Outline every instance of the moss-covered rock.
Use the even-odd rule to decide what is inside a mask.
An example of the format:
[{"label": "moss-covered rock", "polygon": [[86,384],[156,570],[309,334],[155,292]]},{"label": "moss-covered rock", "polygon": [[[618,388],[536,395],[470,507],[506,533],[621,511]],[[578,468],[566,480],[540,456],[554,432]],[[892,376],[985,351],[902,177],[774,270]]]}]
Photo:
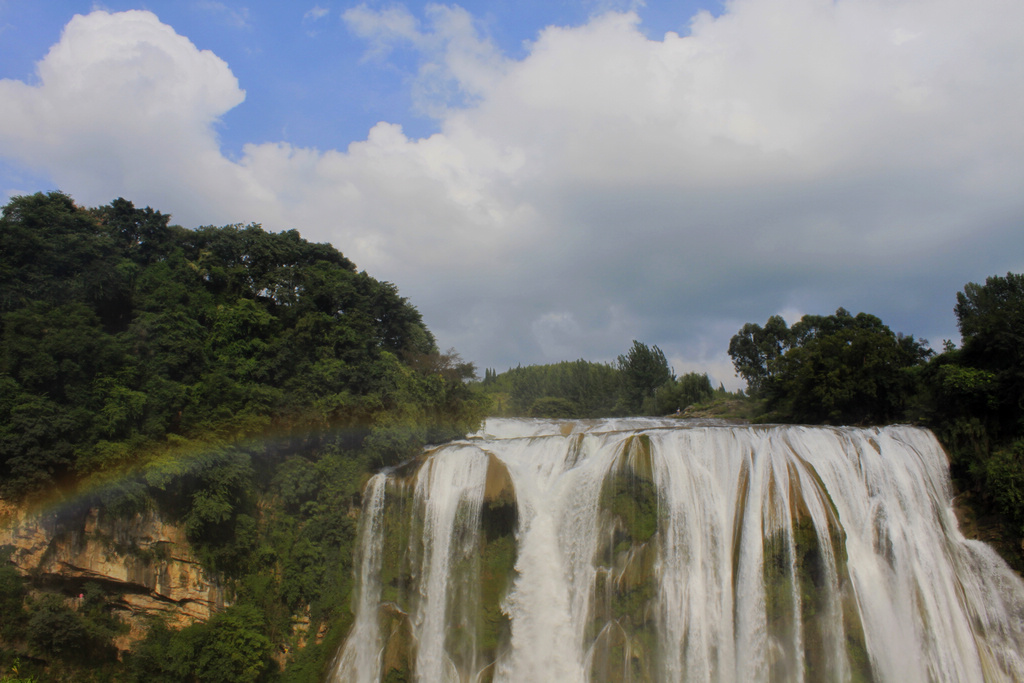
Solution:
[{"label": "moss-covered rock", "polygon": [[384,681],[388,683],[401,683],[412,680],[411,672],[415,661],[415,645],[409,615],[390,603],[383,603],[380,608],[380,615],[384,640],[382,649],[381,672]]},{"label": "moss-covered rock", "polygon": [[[514,576],[518,512],[513,481],[505,465],[490,454],[482,504],[477,512],[469,503],[461,505],[456,515],[463,520],[455,525],[462,530],[453,542],[449,571],[450,584],[446,608],[450,624],[445,639],[445,650],[453,666],[462,676],[485,683],[493,674],[493,664],[509,646],[511,636],[510,619],[501,608]],[[415,480],[420,467],[406,467],[390,474],[382,515],[380,584],[381,594],[380,620],[385,635],[383,681],[411,681],[415,671],[416,645],[409,617],[419,606],[426,553],[422,510],[415,497]]]},{"label": "moss-covered rock", "polygon": [[591,674],[593,680],[609,681],[630,680],[651,680],[655,645],[655,606],[658,591],[655,567],[659,551],[659,508],[657,492],[653,479],[650,439],[646,434],[628,438],[623,444],[619,457],[603,483],[599,504],[599,524],[603,531],[595,557],[597,573],[587,638],[592,644]]},{"label": "moss-covered rock", "polygon": [[[826,507],[827,528],[817,529],[801,491],[794,486],[790,492],[790,529],[781,528],[764,539],[762,578],[764,583],[766,612],[772,655],[769,667],[769,680],[788,681],[794,678],[796,667],[802,667],[805,680],[822,680],[844,665],[837,661],[835,649],[837,623],[835,609],[841,610],[845,643],[841,643],[853,681],[873,681],[874,677],[866,650],[863,630],[847,567],[844,532],[830,500],[822,494]],[[798,626],[802,652],[794,651]],[[821,494],[820,489],[805,495]],[[831,576],[830,565],[834,568],[835,575]]]},{"label": "moss-covered rock", "polygon": [[415,569],[410,556],[422,551],[422,521],[419,515],[414,514],[413,485],[402,479],[389,481],[383,512],[382,555],[380,580],[381,586],[381,602],[392,603],[403,612],[410,612],[412,608]]}]

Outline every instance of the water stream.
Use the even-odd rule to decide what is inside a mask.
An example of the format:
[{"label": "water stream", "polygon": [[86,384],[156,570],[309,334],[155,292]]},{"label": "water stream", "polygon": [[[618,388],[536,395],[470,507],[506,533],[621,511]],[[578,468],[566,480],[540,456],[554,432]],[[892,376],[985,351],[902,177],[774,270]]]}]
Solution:
[{"label": "water stream", "polygon": [[331,680],[348,683],[408,680],[429,683],[613,682],[882,681],[900,682],[1024,681],[1024,584],[988,546],[962,537],[953,514],[946,456],[930,431],[901,426],[871,429],[776,426],[741,427],[658,419],[571,421],[493,419],[474,437],[435,449],[414,463],[371,479],[364,496],[355,625],[336,662]]}]

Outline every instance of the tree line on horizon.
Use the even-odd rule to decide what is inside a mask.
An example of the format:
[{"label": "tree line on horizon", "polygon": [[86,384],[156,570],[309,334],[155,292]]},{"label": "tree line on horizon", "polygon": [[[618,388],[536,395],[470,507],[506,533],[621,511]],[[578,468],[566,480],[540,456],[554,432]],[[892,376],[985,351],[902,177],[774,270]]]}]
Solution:
[{"label": "tree line on horizon", "polygon": [[[663,415],[676,413],[691,405],[712,399],[716,394],[706,373],[688,373],[677,377],[660,348],[634,340],[629,350],[618,356],[614,363],[602,363],[582,360],[514,367],[500,374],[488,368],[478,388],[491,399],[489,415],[556,418],[589,418],[623,416]],[[718,394],[726,393],[720,388]]]}]

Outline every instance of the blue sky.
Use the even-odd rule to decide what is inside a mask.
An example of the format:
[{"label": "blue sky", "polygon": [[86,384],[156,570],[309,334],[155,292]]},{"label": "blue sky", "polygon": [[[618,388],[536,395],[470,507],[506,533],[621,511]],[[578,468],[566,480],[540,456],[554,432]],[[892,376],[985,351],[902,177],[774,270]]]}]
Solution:
[{"label": "blue sky", "polygon": [[[36,63],[57,40],[71,16],[99,9],[115,12],[133,9],[147,9],[203,50],[210,50],[226,61],[246,92],[245,105],[232,109],[223,116],[219,129],[224,152],[238,154],[244,143],[279,141],[319,148],[342,148],[352,141],[364,139],[368,130],[379,121],[400,122],[408,135],[421,137],[438,131],[437,121],[414,108],[406,83],[416,75],[417,57],[406,45],[392,51],[386,61],[367,56],[367,43],[350,31],[341,15],[352,7],[389,8],[397,2],[222,2],[211,0],[172,0],[88,2],[33,0],[0,1],[0,65],[3,77],[32,80]],[[472,14],[477,27],[511,57],[523,57],[526,45],[546,26],[577,26],[601,11],[632,9],[633,3],[577,0],[485,0],[458,4]],[[690,18],[701,9],[720,14],[722,5],[716,0],[684,1],[636,6],[644,33],[659,39],[666,31],[687,32]],[[426,4],[408,4],[411,15],[424,22]]]},{"label": "blue sky", "polygon": [[224,1],[76,2],[0,0],[0,198],[58,187],[89,207],[120,197],[170,213],[183,226],[257,222],[272,230],[294,228],[313,241],[329,241],[377,278],[392,281],[420,309],[443,349],[452,346],[481,368],[577,359],[612,360],[636,339],[662,347],[678,371],[708,371],[715,381],[738,387],[726,353],[729,338],[746,322],[846,309],[877,314],[894,329],[940,342],[958,338],[951,307],[964,283],[1024,268],[1024,5],[1015,0],[751,0],[720,2],[546,1],[438,3]]}]

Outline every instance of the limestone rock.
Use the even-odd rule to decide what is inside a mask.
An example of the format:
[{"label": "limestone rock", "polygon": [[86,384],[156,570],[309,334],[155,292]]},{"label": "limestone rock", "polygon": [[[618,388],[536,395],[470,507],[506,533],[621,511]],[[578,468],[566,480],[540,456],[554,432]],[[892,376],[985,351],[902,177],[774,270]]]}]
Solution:
[{"label": "limestone rock", "polygon": [[73,594],[89,582],[99,583],[111,594],[120,596],[116,603],[122,618],[130,624],[132,632],[118,639],[117,647],[124,650],[144,633],[146,616],[162,615],[169,627],[176,628],[207,620],[225,606],[223,589],[202,568],[187,542],[183,529],[165,522],[154,512],[139,513],[128,519],[109,518],[95,508],[78,515],[36,514],[7,510],[0,525],[0,545],[14,546],[11,560],[23,575],[32,575],[34,584]]},{"label": "limestone rock", "polygon": [[516,500],[513,481],[507,467],[497,458],[493,454],[489,454],[484,496],[484,501],[489,504],[515,504]]}]

